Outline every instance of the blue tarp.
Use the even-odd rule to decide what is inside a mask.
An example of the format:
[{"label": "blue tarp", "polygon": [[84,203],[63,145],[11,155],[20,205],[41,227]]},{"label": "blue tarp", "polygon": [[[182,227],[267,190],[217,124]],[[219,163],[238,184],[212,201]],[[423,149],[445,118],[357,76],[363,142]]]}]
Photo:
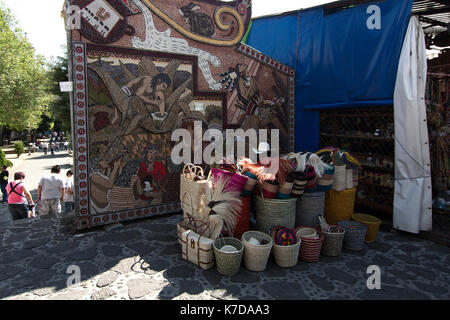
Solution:
[{"label": "blue tarp", "polygon": [[[247,44],[279,61],[296,69],[296,151],[317,151],[319,144],[319,110],[326,108],[360,107],[392,105],[398,62],[412,7],[412,0],[384,0],[360,5],[332,13],[328,12],[322,7],[276,16],[266,17],[254,20]],[[381,29],[369,29],[366,22],[373,14],[367,12],[367,7],[375,4],[380,8],[381,22]]]}]

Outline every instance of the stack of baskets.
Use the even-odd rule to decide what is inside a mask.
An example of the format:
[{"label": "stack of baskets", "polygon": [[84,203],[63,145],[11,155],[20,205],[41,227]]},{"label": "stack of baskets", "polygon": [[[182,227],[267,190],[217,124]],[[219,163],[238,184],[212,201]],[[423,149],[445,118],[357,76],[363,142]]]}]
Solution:
[{"label": "stack of baskets", "polygon": [[322,246],[324,239],[324,234],[319,230],[321,229],[316,229],[316,233],[313,237],[307,236],[301,236],[301,230],[308,227],[300,226],[295,229],[297,230],[297,237],[301,239],[300,252],[300,259],[306,262],[315,262],[319,260]]}]

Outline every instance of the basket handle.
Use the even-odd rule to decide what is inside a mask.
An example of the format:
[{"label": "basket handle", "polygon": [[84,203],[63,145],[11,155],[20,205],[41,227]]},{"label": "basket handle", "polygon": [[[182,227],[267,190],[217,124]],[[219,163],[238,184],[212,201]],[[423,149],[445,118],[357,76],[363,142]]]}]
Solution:
[{"label": "basket handle", "polygon": [[183,167],[183,169],[182,173],[185,178],[188,178],[187,175],[191,175],[189,179],[191,180],[195,179],[193,178],[200,175],[199,174],[203,176],[204,174],[203,168],[199,167],[201,166],[196,166],[190,162]]},{"label": "basket handle", "polygon": [[266,207],[266,205],[264,195],[262,191],[262,189],[263,188],[259,187],[261,194],[261,195],[263,202],[264,207]]}]

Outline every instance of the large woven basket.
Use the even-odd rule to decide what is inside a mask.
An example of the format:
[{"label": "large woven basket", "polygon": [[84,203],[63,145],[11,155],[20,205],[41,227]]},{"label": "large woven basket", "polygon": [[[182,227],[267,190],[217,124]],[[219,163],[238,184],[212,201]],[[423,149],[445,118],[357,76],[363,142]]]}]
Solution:
[{"label": "large woven basket", "polygon": [[[214,249],[215,258],[218,272],[223,275],[230,276],[237,274],[239,271],[242,260],[243,255],[244,247],[241,241],[237,239],[229,237],[220,237],[216,240],[215,240],[213,245]],[[233,252],[225,252],[220,249],[226,245],[230,245],[235,247],[239,251]]]},{"label": "large woven basket", "polygon": [[346,220],[344,221],[338,221],[338,225],[345,229],[344,248],[351,250],[361,250],[364,248],[367,229],[368,229],[366,225],[355,221]]},{"label": "large woven basket", "polygon": [[346,190],[339,192],[332,190],[328,191],[325,196],[325,218],[328,223],[333,225],[342,220],[350,220],[354,211],[354,207],[356,195],[356,188],[352,188],[354,189]]},{"label": "large woven basket", "polygon": [[257,230],[268,234],[270,229],[274,226],[280,225],[289,228],[293,229],[295,226],[295,222],[296,208],[297,198],[283,199],[266,199],[262,197],[256,196],[255,204],[256,218],[256,228]]},{"label": "large woven basket", "polygon": [[275,259],[275,263],[280,267],[287,268],[293,267],[293,266],[297,265],[300,250],[301,240],[297,236],[297,243],[293,245],[287,246],[281,246],[274,243],[273,248],[273,254]]},{"label": "large woven basket", "polygon": [[300,225],[314,227],[319,224],[318,215],[324,215],[325,201],[325,192],[315,192],[313,193],[305,193],[302,198],[298,199],[296,209],[296,220],[295,225]]},{"label": "large woven basket", "polygon": [[[242,241],[244,245],[244,264],[247,269],[251,271],[258,272],[265,271],[267,264],[273,245],[273,241],[270,236],[264,233],[257,231],[249,231],[244,233],[242,237]],[[267,240],[269,243],[265,245],[255,245],[248,242],[248,240],[253,237],[259,241],[263,240]]]},{"label": "large woven basket", "polygon": [[322,254],[326,256],[339,256],[341,253],[344,239],[345,235],[345,231],[346,230],[341,227],[336,225],[329,226],[334,229],[338,232],[323,232],[325,237],[322,249]]},{"label": "large woven basket", "polygon": [[377,236],[378,230],[382,222],[381,220],[373,216],[365,214],[354,213],[352,218],[356,221],[365,224],[368,228],[365,239],[366,243],[371,243],[375,241]]},{"label": "large woven basket", "polygon": [[319,260],[322,246],[324,239],[324,234],[318,229],[316,230],[319,237],[318,239],[304,237],[300,237],[298,234],[299,230],[304,226],[297,227],[297,237],[301,238],[300,253],[300,259],[306,262],[315,262]]}]

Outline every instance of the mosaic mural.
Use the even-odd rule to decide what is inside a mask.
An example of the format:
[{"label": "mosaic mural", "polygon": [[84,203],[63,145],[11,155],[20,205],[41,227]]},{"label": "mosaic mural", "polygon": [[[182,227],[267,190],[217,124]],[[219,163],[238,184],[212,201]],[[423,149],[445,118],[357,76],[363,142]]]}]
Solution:
[{"label": "mosaic mural", "polygon": [[73,80],[75,85],[73,109],[74,113],[78,228],[82,229],[124,220],[179,211],[179,175],[182,168],[171,161],[170,156],[174,144],[169,137],[177,127],[192,130],[194,121],[201,121],[205,130],[213,127],[222,130],[229,128],[279,129],[281,152],[294,151],[294,70],[241,43],[249,24],[251,15],[251,2],[247,0],[228,2],[208,0],[196,1],[174,0],[73,0],[69,3],[80,7],[81,29],[71,31],[72,62]]}]

